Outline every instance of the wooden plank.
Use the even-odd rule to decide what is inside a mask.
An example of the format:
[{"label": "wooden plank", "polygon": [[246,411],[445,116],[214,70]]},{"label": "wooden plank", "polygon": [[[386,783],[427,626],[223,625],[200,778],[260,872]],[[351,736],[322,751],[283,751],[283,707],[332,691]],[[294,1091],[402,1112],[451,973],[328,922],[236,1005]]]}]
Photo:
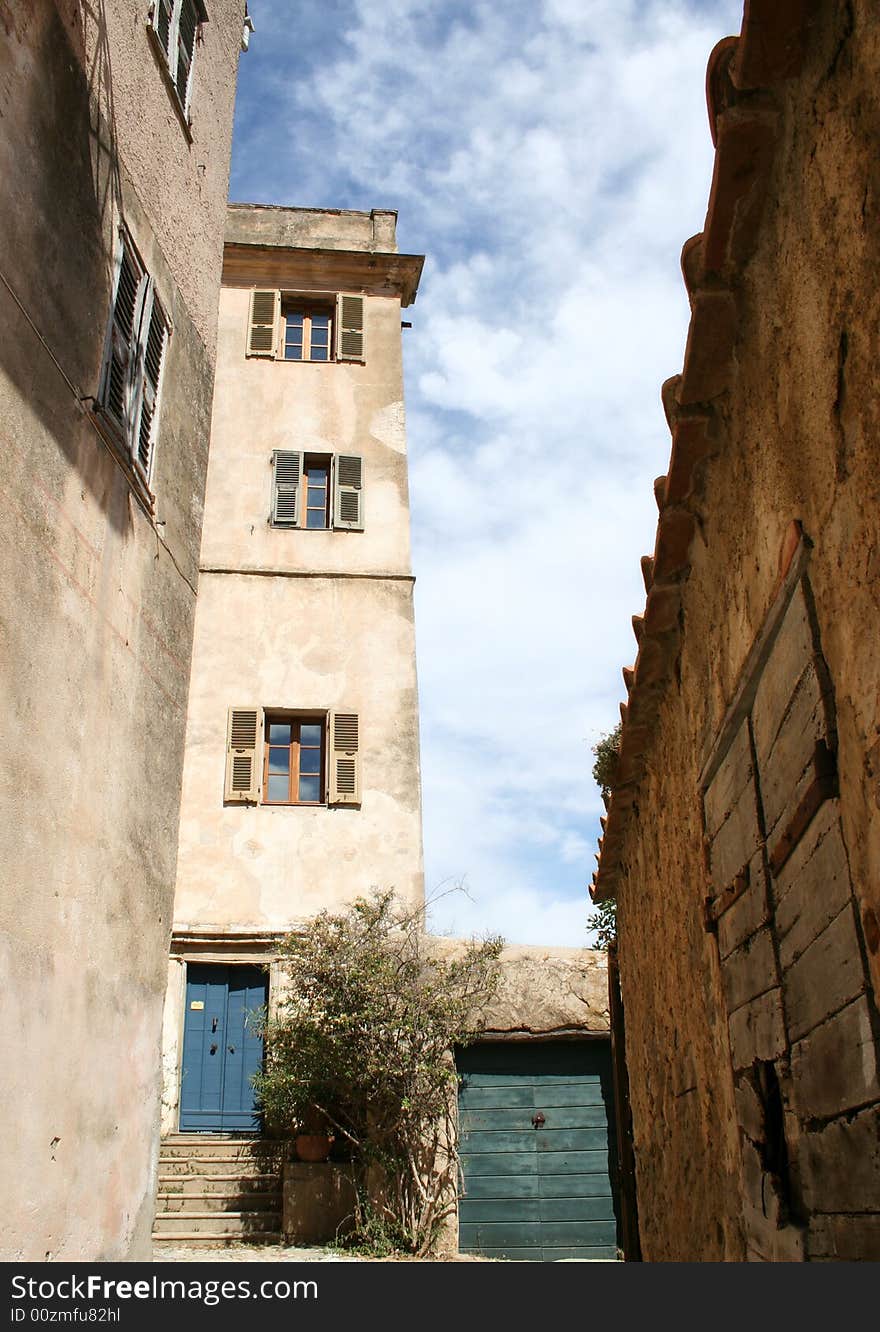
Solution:
[{"label": "wooden plank", "polygon": [[735,1070],[748,1069],[756,1059],[771,1060],[778,1058],[784,1053],[787,1043],[782,1007],[782,992],[779,986],[751,1000],[736,1010],[729,1018],[729,1033],[732,1063]]},{"label": "wooden plank", "polygon": [[514,1245],[520,1247],[539,1247],[543,1245],[589,1246],[596,1245],[613,1245],[617,1236],[614,1221],[594,1221],[548,1222],[538,1223],[513,1221],[505,1222],[489,1222],[477,1224],[462,1224],[460,1228],[460,1240],[462,1246],[474,1247]]},{"label": "wooden plank", "polygon": [[864,995],[792,1046],[792,1077],[796,1107],[801,1120],[832,1117],[880,1098],[880,1077],[870,1011]]},{"label": "wooden plank", "polygon": [[512,1131],[466,1131],[461,1134],[460,1152],[471,1157],[486,1153],[499,1154],[525,1154],[537,1152],[536,1139],[538,1135],[530,1125],[529,1128],[520,1132]]},{"label": "wooden plank", "polygon": [[838,800],[828,800],[817,814],[802,840],[771,885],[775,901],[775,925],[781,965],[787,969],[850,900],[851,886],[848,862],[841,835]]},{"label": "wooden plank", "polygon": [[546,1106],[539,1100],[540,1113],[545,1117],[544,1129],[536,1130],[532,1121],[538,1110],[531,1106],[517,1109],[463,1109],[460,1114],[459,1125],[461,1132],[515,1130],[539,1131],[544,1132],[551,1129],[575,1128],[607,1128],[607,1113],[604,1106],[568,1106],[558,1107]]},{"label": "wooden plank", "polygon": [[761,837],[757,812],[757,798],[754,783],[750,781],[742,790],[728,818],[721,826],[710,843],[709,854],[713,896],[717,896],[732,883],[735,877],[754,856],[761,846]]},{"label": "wooden plank", "polygon": [[584,1150],[580,1151],[536,1153],[535,1160],[540,1156],[540,1170],[542,1175],[584,1174],[595,1173],[608,1170],[608,1148],[601,1150]]},{"label": "wooden plank", "polygon": [[[473,1072],[469,1071],[462,1074],[462,1091],[474,1087],[487,1087],[522,1086],[524,1081],[523,1073],[503,1072]],[[582,1076],[575,1073],[567,1074],[542,1074],[529,1079],[530,1082],[540,1081],[541,1086],[572,1086],[577,1087],[582,1085]]]},{"label": "wooden plank", "polygon": [[796,587],[782,621],[765,666],[761,672],[752,708],[753,731],[759,767],[763,774],[764,763],[773,746],[797,685],[814,652],[812,628],[803,586]]},{"label": "wooden plank", "polygon": [[748,864],[748,887],[726,911],[717,919],[717,933],[720,955],[724,959],[736,948],[768,922],[769,916],[767,881],[762,853],[759,849]]},{"label": "wooden plank", "polygon": [[483,1152],[470,1156],[462,1147],[461,1154],[463,1167],[466,1181],[475,1176],[492,1175],[505,1175],[514,1176],[534,1174],[538,1175],[537,1151],[496,1153]]},{"label": "wooden plank", "polygon": [[[542,1173],[537,1180],[539,1196],[547,1198],[562,1197],[566,1198],[577,1197],[612,1197],[612,1192],[606,1155],[602,1166],[593,1172],[552,1174]],[[541,1163],[542,1171],[546,1165],[546,1158],[542,1158]]]},{"label": "wooden plank", "polygon": [[735,807],[743,791],[753,781],[753,766],[747,719],[743,719],[728,752],[725,756],[704,796],[705,828],[709,839],[714,836]]},{"label": "wooden plank", "polygon": [[799,1174],[805,1203],[813,1211],[861,1213],[877,1210],[880,1193],[880,1106],[874,1105],[851,1118],[836,1121],[816,1131],[804,1131],[798,1141]]},{"label": "wooden plank", "polygon": [[535,1133],[538,1153],[549,1153],[599,1150],[607,1146],[608,1140],[607,1127],[588,1129],[554,1129],[548,1126]]},{"label": "wooden plank", "polygon": [[535,1105],[540,1104],[542,1108],[562,1106],[594,1106],[606,1108],[606,1098],[599,1077],[585,1076],[578,1084],[562,1085],[556,1084],[546,1085],[542,1082],[535,1087]]},{"label": "wooden plank", "polygon": [[592,1245],[588,1247],[567,1248],[567,1247],[544,1246],[544,1261],[559,1261],[575,1259],[593,1261],[618,1261],[618,1251],[616,1245],[608,1245]]},{"label": "wooden plank", "polygon": [[478,1086],[469,1081],[460,1088],[459,1103],[462,1108],[475,1109],[532,1107],[534,1103],[533,1092],[531,1086],[518,1086],[507,1084],[503,1086]]},{"label": "wooden plank", "polygon": [[848,901],[842,911],[817,937],[784,974],[783,979],[786,1012],[791,1039],[797,1040],[840,1009],[866,989],[866,982],[852,904]]},{"label": "wooden plank", "polygon": [[460,1242],[460,1251],[478,1253],[484,1257],[500,1260],[505,1259],[509,1261],[544,1261],[544,1254],[543,1247],[519,1248],[511,1246],[469,1246]]},{"label": "wooden plank", "polygon": [[827,700],[822,693],[815,664],[811,664],[805,672],[791,701],[791,705],[770,753],[760,766],[762,798],[768,842],[772,842],[774,832],[787,821],[800,799],[794,795],[804,786],[804,775],[811,765],[817,742],[831,738]]},{"label": "wooden plank", "polygon": [[722,965],[722,980],[729,1015],[739,1007],[779,984],[776,959],[769,928],[762,928],[737,949],[732,952]]},{"label": "wooden plank", "polygon": [[[511,1220],[511,1199],[475,1199],[469,1195],[460,1199],[459,1206],[459,1220],[462,1227],[489,1222],[503,1222]],[[542,1221],[541,1199],[517,1199],[515,1212],[517,1221],[526,1223]]]},{"label": "wooden plank", "polygon": [[[465,1185],[460,1197],[474,1200],[493,1199],[526,1199],[540,1196],[542,1180],[536,1173],[526,1174],[479,1175],[470,1170],[468,1164],[465,1175]],[[576,1176],[577,1179],[590,1179],[590,1176]]]},{"label": "wooden plank", "polygon": [[579,1196],[572,1198],[542,1198],[539,1202],[539,1218],[545,1222],[584,1221],[597,1221],[614,1222],[614,1214],[611,1196]]}]

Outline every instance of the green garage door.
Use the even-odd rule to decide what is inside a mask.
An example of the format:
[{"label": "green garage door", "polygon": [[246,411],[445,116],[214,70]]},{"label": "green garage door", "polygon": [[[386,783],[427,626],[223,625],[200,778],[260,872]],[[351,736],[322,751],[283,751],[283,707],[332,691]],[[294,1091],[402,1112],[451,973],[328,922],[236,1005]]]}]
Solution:
[{"label": "green garage door", "polygon": [[480,1043],[458,1052],[460,1141],[463,1182],[459,1208],[460,1250],[492,1257],[544,1261],[567,1259],[615,1259],[617,1228],[611,1180],[615,1177],[610,1053],[608,1041]]}]

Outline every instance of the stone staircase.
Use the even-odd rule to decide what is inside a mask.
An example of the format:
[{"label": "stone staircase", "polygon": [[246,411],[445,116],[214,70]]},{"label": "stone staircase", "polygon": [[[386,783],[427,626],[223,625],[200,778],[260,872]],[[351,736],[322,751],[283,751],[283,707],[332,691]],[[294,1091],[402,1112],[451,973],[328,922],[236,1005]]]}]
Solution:
[{"label": "stone staircase", "polygon": [[269,1244],[281,1242],[283,1145],[253,1137],[180,1133],[164,1138],[160,1147],[157,1206],[152,1240],[159,1251],[164,1246],[185,1244],[216,1248],[238,1243]]}]

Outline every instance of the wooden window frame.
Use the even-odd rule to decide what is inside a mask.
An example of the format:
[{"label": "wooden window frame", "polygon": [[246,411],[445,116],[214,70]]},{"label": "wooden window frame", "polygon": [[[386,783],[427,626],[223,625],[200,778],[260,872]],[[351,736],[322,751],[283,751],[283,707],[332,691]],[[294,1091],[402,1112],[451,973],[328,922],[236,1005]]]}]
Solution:
[{"label": "wooden window frame", "polygon": [[[280,342],[278,350],[278,359],[286,362],[320,364],[328,364],[335,361],[336,312],[335,302],[331,300],[313,299],[282,291],[281,296],[280,325]],[[286,356],[287,342],[287,320],[290,315],[301,315],[303,320],[302,356],[298,358]],[[328,317],[327,336],[327,358],[312,357],[312,319],[317,315]]]},{"label": "wooden window frame", "polygon": [[[304,453],[303,458],[300,503],[300,531],[320,531],[324,532],[333,530],[334,478],[334,456],[330,454]],[[324,521],[321,527],[308,527],[308,515],[310,508],[308,501],[309,484],[307,475],[310,464],[318,464],[326,467],[326,491],[323,509]]]},{"label": "wooden window frame", "polygon": [[[267,709],[264,713],[263,742],[263,777],[260,804],[272,807],[298,807],[317,808],[326,806],[328,802],[327,775],[327,740],[328,718],[326,712],[297,713]],[[268,799],[269,781],[269,756],[270,750],[269,729],[272,724],[291,725],[291,739],[288,747],[290,756],[288,779],[288,795],[294,790],[298,792],[300,776],[313,774],[301,774],[299,756],[302,748],[299,737],[303,725],[319,725],[321,729],[320,740],[318,747],[320,759],[318,775],[320,798],[315,801],[306,801],[292,798],[284,801]],[[272,745],[271,748],[286,748],[282,745]]]}]

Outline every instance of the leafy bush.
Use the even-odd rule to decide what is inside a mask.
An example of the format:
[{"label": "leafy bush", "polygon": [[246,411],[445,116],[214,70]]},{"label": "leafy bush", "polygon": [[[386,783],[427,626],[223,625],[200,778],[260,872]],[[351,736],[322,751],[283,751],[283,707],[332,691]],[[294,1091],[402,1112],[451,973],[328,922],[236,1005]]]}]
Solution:
[{"label": "leafy bush", "polygon": [[451,1051],[472,1041],[482,1026],[480,1011],[497,987],[501,938],[469,943],[456,957],[444,961],[433,953],[423,929],[424,910],[406,910],[390,892],[377,892],[340,913],[321,912],[301,932],[288,935],[281,947],[284,991],[265,1027],[266,1060],[255,1082],[267,1124],[283,1131],[328,1132],[347,1145],[356,1166],[358,1200],[350,1239],[375,1253],[397,1249],[422,1254],[430,1249],[454,1201],[458,1166],[456,1123],[457,1078]]}]

